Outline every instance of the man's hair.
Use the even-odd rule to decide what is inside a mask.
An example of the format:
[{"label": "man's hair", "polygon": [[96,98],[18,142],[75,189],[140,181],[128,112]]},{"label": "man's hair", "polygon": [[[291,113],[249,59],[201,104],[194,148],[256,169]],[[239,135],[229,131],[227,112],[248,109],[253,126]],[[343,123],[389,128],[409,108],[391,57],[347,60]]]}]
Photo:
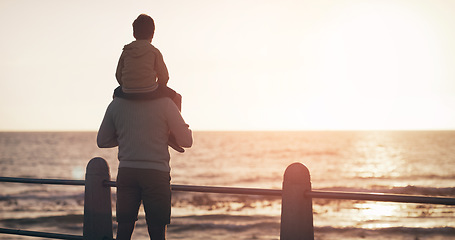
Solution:
[{"label": "man's hair", "polygon": [[145,40],[145,39],[149,39],[154,36],[153,35],[155,30],[155,26],[154,21],[151,17],[145,14],[140,14],[137,18],[133,23],[133,34],[136,39]]}]

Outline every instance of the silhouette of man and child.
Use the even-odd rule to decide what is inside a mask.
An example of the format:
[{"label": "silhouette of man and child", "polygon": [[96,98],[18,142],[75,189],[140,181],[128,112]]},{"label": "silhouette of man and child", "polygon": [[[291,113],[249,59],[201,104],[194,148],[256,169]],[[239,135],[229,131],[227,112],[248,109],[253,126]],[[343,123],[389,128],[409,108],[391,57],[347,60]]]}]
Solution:
[{"label": "silhouette of man and child", "polygon": [[169,146],[180,152],[184,152],[183,147],[188,148],[192,146],[193,140],[191,131],[180,114],[182,96],[167,86],[169,76],[167,68],[160,51],[151,44],[154,35],[155,27],[154,21],[149,15],[141,14],[133,23],[133,35],[136,40],[124,46],[122,53],[119,60],[115,75],[120,86],[114,90],[114,98],[108,106],[97,135],[97,145],[101,148],[109,148],[118,146],[118,152],[119,166],[117,176],[117,200],[116,213],[118,225],[116,240],[131,239],[141,202],[144,207],[149,234],[151,239],[165,239],[166,227],[170,222],[171,208],[170,171],[169,160],[170,162]]}]

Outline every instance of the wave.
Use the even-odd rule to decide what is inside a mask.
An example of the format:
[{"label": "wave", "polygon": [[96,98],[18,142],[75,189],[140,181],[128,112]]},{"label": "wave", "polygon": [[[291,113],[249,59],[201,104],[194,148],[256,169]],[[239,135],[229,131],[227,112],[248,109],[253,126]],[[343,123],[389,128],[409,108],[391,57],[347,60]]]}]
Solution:
[{"label": "wave", "polygon": [[44,216],[38,217],[31,217],[15,218],[1,219],[0,224],[9,228],[28,228],[45,227],[49,226],[54,227],[65,229],[77,229],[82,228],[84,218],[83,214],[67,214],[65,215]]},{"label": "wave", "polygon": [[250,216],[240,215],[235,216],[231,215],[216,214],[214,215],[199,215],[180,217],[176,217],[172,218],[172,222],[169,227],[173,232],[194,231],[222,230],[238,232],[254,230],[269,229],[267,230],[274,229],[279,230],[280,227],[279,218],[267,216],[260,216],[254,215]]},{"label": "wave", "polygon": [[367,179],[371,179],[390,180],[398,180],[427,179],[436,180],[434,179],[443,180],[451,180],[455,179],[455,175],[446,175],[428,174],[424,175],[418,174],[419,175],[400,176],[394,177],[396,176],[389,176],[385,175],[377,176],[355,176],[351,178],[354,179],[360,179],[358,180]]},{"label": "wave", "polygon": [[[266,231],[270,231],[279,234],[280,228],[280,221],[279,217],[275,217],[259,215],[236,215],[214,214],[212,215],[193,215],[176,217],[172,217],[171,223],[168,227],[169,231],[177,233],[182,232],[200,232],[211,231],[242,232],[247,231],[260,233]],[[315,235],[322,234],[333,234],[341,236],[356,235],[356,236],[377,235],[387,235],[394,236],[410,235],[417,236],[424,235],[455,236],[455,227],[431,227],[427,228],[407,227],[364,228],[352,227],[314,226]],[[35,227],[52,226],[65,229],[79,230],[82,229],[83,218],[83,214],[69,214],[67,215],[62,215],[31,218],[9,219],[0,220],[1,225],[12,228],[27,227]],[[138,228],[146,228],[145,221],[140,220],[137,225]],[[113,226],[116,227],[115,221]]]},{"label": "wave", "polygon": [[84,199],[84,193],[72,194],[59,194],[61,195],[53,194],[43,194],[42,192],[38,192],[34,193],[29,192],[27,193],[12,194],[4,195],[0,195],[0,201],[6,201],[14,199],[29,200],[35,200],[42,201],[49,200],[47,201],[63,200],[68,199],[79,200]]},{"label": "wave", "polygon": [[372,189],[359,188],[341,187],[335,187],[321,188],[316,190],[329,191],[334,191],[357,192],[378,192],[382,193],[403,194],[414,195],[437,196],[455,196],[455,187],[438,188],[436,187],[422,187],[410,185],[403,187],[393,187],[393,188],[382,186],[377,186]]},{"label": "wave", "polygon": [[355,233],[360,233],[358,232],[369,233],[390,234],[398,234],[396,235],[408,234],[429,235],[433,234],[445,236],[455,236],[455,228],[451,227],[443,227],[425,228],[403,227],[396,227],[376,228],[372,229],[364,228],[346,227],[342,228],[338,228],[327,226],[322,227],[314,227],[315,232],[326,233],[348,233],[346,232]]}]

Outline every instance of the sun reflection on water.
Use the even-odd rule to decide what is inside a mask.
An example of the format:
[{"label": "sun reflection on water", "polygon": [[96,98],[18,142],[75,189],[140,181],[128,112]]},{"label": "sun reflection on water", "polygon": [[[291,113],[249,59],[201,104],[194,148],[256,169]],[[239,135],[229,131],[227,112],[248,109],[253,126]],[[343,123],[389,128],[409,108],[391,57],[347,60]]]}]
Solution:
[{"label": "sun reflection on water", "polygon": [[358,219],[363,221],[362,226],[366,228],[378,228],[391,227],[393,224],[390,223],[391,218],[393,218],[399,215],[401,210],[400,206],[395,204],[379,202],[365,202],[361,203],[357,203],[353,205],[360,213],[356,215]]},{"label": "sun reflection on water", "polygon": [[84,179],[85,175],[85,169],[81,166],[76,166],[75,168],[74,166],[71,172],[72,174],[72,178],[75,179]]},{"label": "sun reflection on water", "polygon": [[[403,155],[403,150],[401,146],[396,144],[392,136],[384,132],[378,132],[378,133],[366,136],[364,137],[369,139],[360,139],[354,144],[359,157],[352,167],[352,175],[359,178],[395,178],[400,177],[401,172],[396,170],[402,168],[406,165],[405,157]],[[373,142],[371,138],[375,138]]]}]

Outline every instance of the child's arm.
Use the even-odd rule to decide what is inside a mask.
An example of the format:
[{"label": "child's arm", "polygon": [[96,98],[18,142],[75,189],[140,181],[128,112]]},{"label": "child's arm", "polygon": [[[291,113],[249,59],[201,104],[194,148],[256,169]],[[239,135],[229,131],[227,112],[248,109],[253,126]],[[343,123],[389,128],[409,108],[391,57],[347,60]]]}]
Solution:
[{"label": "child's arm", "polygon": [[116,78],[120,86],[122,85],[122,79],[121,81],[122,75],[122,70],[124,65],[123,56],[123,51],[119,59],[117,67],[115,77],[116,75]]},{"label": "child's arm", "polygon": [[162,55],[158,49],[157,48],[156,54],[155,65],[154,67],[157,74],[157,82],[162,85],[166,86],[169,79],[169,75],[168,70],[165,63]]}]

